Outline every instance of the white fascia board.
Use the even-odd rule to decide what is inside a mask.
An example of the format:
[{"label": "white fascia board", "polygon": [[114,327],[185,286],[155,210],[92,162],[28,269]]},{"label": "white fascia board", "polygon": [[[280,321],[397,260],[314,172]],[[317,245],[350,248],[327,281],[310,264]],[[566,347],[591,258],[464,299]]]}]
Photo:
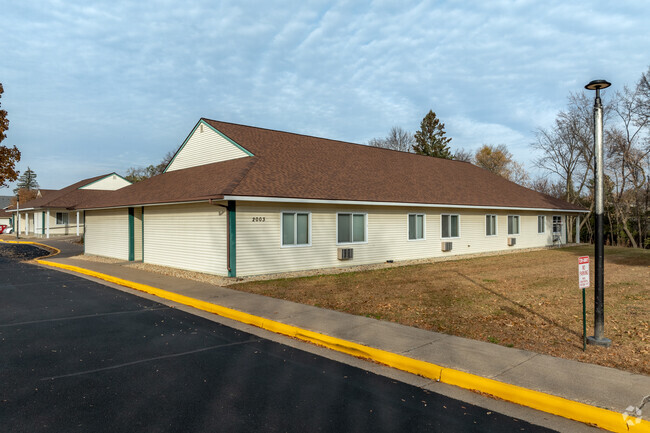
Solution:
[{"label": "white fascia board", "polygon": [[504,210],[558,212],[583,213],[588,213],[588,210],[576,210],[549,208],[534,208],[516,207],[494,206],[455,205],[449,204],[435,204],[415,203],[393,202],[360,201],[344,200],[305,199],[269,197],[241,196],[233,196],[225,195],[223,200],[262,202],[302,203],[307,204],[326,204],[349,205],[374,206],[413,207],[442,208],[475,209],[479,209],[492,210],[490,209]]},{"label": "white fascia board", "polygon": [[[86,211],[91,210],[120,209],[120,208],[141,207],[159,206],[170,205],[189,204],[198,203],[208,203],[210,202],[209,198],[204,200],[200,200],[180,202],[157,203],[143,204],[136,204],[119,206],[105,207],[90,208],[86,208],[72,209],[75,210],[82,210]],[[212,199],[212,201],[225,201],[222,199]]]}]

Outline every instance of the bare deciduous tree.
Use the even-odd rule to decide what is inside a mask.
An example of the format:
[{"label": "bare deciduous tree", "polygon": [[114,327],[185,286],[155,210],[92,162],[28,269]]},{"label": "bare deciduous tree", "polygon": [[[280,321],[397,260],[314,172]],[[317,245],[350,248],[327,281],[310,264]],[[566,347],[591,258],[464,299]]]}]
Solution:
[{"label": "bare deciduous tree", "polygon": [[168,164],[170,163],[173,158],[175,153],[171,151],[165,155],[160,163],[156,165],[150,165],[146,167],[130,167],[126,172],[125,178],[131,182],[138,182],[163,173]]},{"label": "bare deciduous tree", "polygon": [[638,84],[633,90],[625,86],[621,92],[617,92],[613,107],[613,111],[618,121],[616,125],[607,129],[605,136],[609,162],[606,166],[609,175],[613,182],[613,192],[612,203],[618,228],[626,235],[633,247],[643,246],[643,235],[640,230],[637,240],[630,229],[630,218],[636,215],[638,224],[643,217],[640,213],[641,198],[647,186],[647,176],[645,163],[650,153],[647,130],[650,125],[650,116],[646,116],[643,112],[643,107],[638,106],[643,99],[640,95],[641,88]]},{"label": "bare deciduous tree", "polygon": [[415,142],[412,134],[409,132],[398,126],[393,126],[386,138],[373,138],[367,144],[374,147],[380,147],[403,152],[413,152],[413,145]]},{"label": "bare deciduous tree", "polygon": [[[650,190],[648,183],[650,172],[650,67],[633,88],[625,87],[604,105],[605,127],[605,179],[604,192],[607,242],[612,244],[650,247],[648,232],[650,224]],[[538,128],[536,142],[530,145],[542,153],[535,164],[559,180],[562,186],[560,196],[573,203],[579,203],[589,209],[589,213],[582,221],[580,229],[586,229],[589,235],[593,233],[592,211],[594,207],[593,182],[594,175],[593,134],[593,100],[584,93],[570,94],[568,108],[559,113],[553,126],[547,129]],[[554,195],[557,191],[557,184],[543,179],[536,179],[532,184],[533,189]]]},{"label": "bare deciduous tree", "polygon": [[473,163],[474,155],[471,151],[462,148],[460,149],[454,153],[453,158],[454,160]]},{"label": "bare deciduous tree", "polygon": [[[542,154],[535,162],[538,167],[557,176],[560,180],[563,192],[559,197],[573,203],[578,203],[583,195],[589,180],[593,178],[593,103],[584,92],[570,94],[568,108],[559,112],[553,127],[548,129],[540,128],[536,131],[536,141],[530,145]],[[579,231],[589,222],[592,206],[590,212],[581,221]],[[573,223],[574,217],[570,217],[568,227],[570,239],[573,235]],[[604,116],[608,115],[610,108],[607,104],[604,108]]]},{"label": "bare deciduous tree", "polygon": [[559,113],[553,127],[549,129],[539,128],[536,132],[536,141],[531,145],[535,149],[541,151],[541,156],[534,161],[537,166],[556,175],[562,180],[564,187],[564,194],[563,198],[572,203],[576,203],[582,193],[590,174],[593,173],[593,151],[592,147],[593,133],[593,117],[591,109],[592,104],[584,93],[570,95],[568,109]]}]

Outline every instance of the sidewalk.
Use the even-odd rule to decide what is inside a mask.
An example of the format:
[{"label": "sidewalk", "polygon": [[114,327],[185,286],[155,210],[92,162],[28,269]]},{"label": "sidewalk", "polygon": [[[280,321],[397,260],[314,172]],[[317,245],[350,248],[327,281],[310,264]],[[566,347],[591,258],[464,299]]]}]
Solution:
[{"label": "sidewalk", "polygon": [[595,365],[582,363],[478,341],[417,329],[396,324],[242,292],[195,281],[171,277],[128,267],[121,263],[113,264],[76,259],[69,257],[79,253],[79,245],[49,239],[43,242],[61,249],[61,254],[46,260],[76,266],[165,290],[290,325],[453,369],[621,413],[628,407],[638,405],[644,396],[650,394],[650,377]]}]

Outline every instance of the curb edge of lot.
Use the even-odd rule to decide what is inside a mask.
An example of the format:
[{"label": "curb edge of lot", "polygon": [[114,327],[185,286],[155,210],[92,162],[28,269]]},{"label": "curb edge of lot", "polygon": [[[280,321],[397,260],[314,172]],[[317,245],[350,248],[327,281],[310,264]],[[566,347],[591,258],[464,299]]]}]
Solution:
[{"label": "curb edge of lot", "polygon": [[45,244],[29,241],[6,241],[0,239],[2,243],[39,245],[55,252],[35,260],[38,264],[67,270],[96,278],[149,294],[223,317],[297,339],[360,358],[370,360],[396,369],[469,390],[478,392],[524,406],[615,432],[650,432],[650,422],[637,418],[630,417],[620,413],[560,397],[445,367],[319,333],[307,330],[183,295],[75,266],[41,260],[58,254],[60,250]]}]

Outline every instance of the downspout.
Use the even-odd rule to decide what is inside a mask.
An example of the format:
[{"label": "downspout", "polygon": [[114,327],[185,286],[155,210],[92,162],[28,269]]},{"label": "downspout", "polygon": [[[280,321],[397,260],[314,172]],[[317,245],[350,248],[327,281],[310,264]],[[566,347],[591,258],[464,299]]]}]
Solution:
[{"label": "downspout", "polygon": [[213,202],[213,199],[209,199],[208,202],[210,205],[222,207],[222,208],[226,209],[226,233],[227,255],[226,260],[228,275],[229,277],[233,273],[231,267],[231,235],[230,231],[231,217],[231,203],[236,203],[233,201],[229,201],[227,206],[222,204],[216,203]]}]

